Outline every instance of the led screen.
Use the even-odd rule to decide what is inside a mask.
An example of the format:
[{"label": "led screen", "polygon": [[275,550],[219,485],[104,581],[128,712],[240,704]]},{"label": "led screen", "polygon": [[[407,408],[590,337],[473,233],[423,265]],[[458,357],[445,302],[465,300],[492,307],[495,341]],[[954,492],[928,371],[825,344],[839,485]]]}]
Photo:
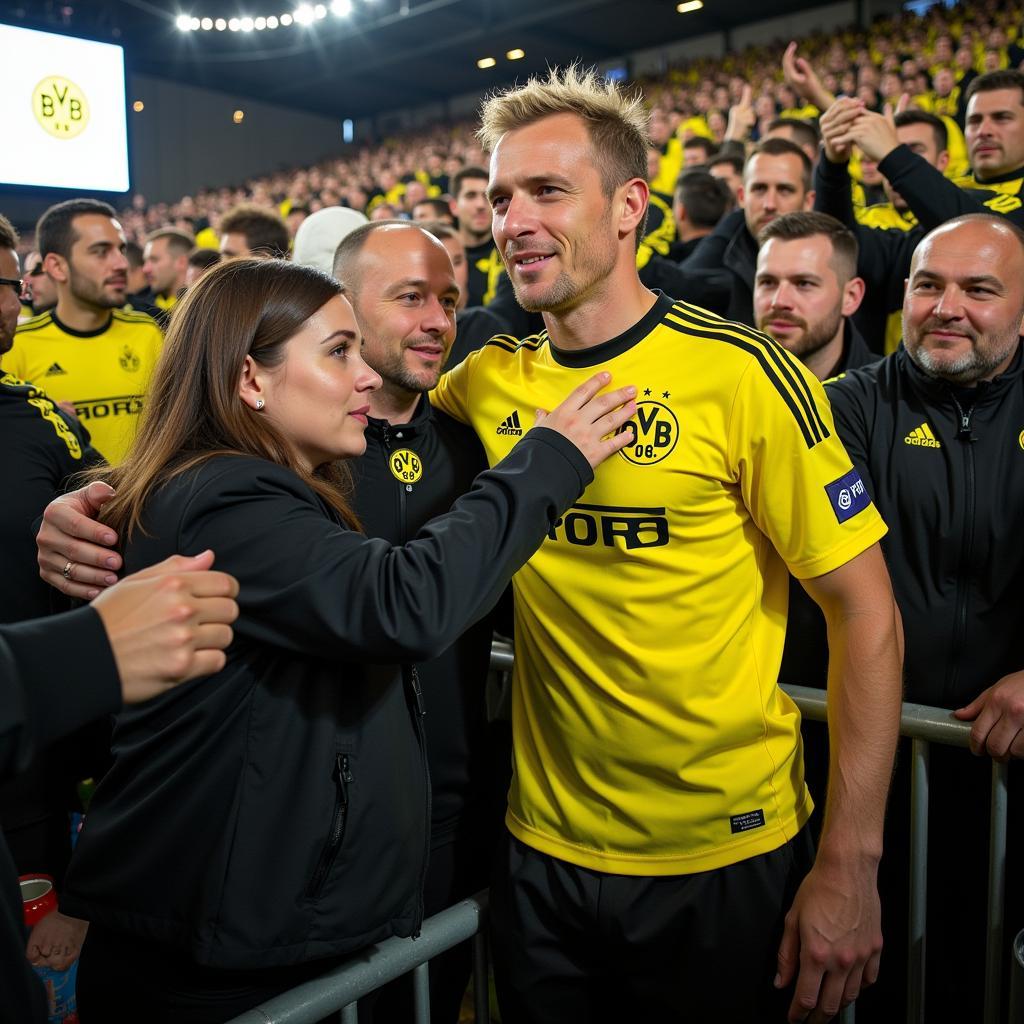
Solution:
[{"label": "led screen", "polygon": [[8,26],[0,23],[0,93],[3,109],[4,142],[0,146],[0,183],[42,187],[123,192],[129,188],[123,49],[119,46]]}]

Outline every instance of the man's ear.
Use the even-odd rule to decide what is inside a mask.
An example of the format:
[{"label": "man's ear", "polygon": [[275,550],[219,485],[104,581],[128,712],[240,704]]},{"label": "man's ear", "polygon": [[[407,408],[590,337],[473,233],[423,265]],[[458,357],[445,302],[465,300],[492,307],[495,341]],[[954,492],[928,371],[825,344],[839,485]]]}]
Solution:
[{"label": "man's ear", "polygon": [[650,188],[647,182],[641,178],[634,178],[625,185],[622,196],[619,217],[618,232],[620,237],[630,236],[634,234],[637,226],[643,218],[647,211],[650,193]]},{"label": "man's ear", "polygon": [[46,254],[43,260],[43,266],[48,275],[55,281],[59,283],[66,283],[69,279],[69,267],[68,262],[64,257],[52,252]]},{"label": "man's ear", "polygon": [[844,317],[851,317],[860,306],[863,300],[866,288],[864,280],[858,276],[849,280],[843,290],[841,312]]}]

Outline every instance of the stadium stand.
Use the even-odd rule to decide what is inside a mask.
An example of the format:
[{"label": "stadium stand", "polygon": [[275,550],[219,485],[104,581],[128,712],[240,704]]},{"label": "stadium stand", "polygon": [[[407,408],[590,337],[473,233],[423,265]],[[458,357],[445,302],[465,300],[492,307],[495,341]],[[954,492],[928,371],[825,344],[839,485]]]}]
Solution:
[{"label": "stadium stand", "polygon": [[[1024,565],[1000,504],[1024,494],[1024,472],[1011,460],[1024,450],[1020,348],[1011,348],[1024,309],[1008,317],[1007,348],[994,379],[965,371],[935,372],[921,385],[907,350],[903,283],[924,240],[959,216],[976,215],[952,228],[971,238],[994,237],[1009,255],[1002,268],[1015,266],[1024,225],[1024,5],[991,0],[913,5],[863,24],[791,39],[766,40],[722,55],[699,55],[622,85],[642,98],[648,133],[649,215],[638,234],[636,264],[641,284],[661,292],[665,329],[725,342],[724,349],[754,351],[805,431],[835,432],[844,444],[890,526],[882,545],[902,613],[909,651],[931,674],[908,667],[903,719],[879,884],[886,951],[878,983],[855,993],[857,1019],[866,1022],[1019,1024],[1024,1009],[1024,946],[1018,1002],[1010,990],[1006,955],[1013,933],[1024,926],[1024,892],[1018,868],[1024,847],[1020,761],[1024,756],[1024,651],[1012,627]],[[387,136],[308,166],[295,166],[233,182],[209,182],[171,201],[151,201],[143,194],[128,195],[116,217],[130,246],[153,248],[153,239],[194,238],[186,287],[166,294],[143,291],[96,308],[137,332],[125,342],[114,338],[124,372],[136,372],[143,329],[155,339],[171,328],[194,282],[221,259],[230,264],[223,227],[245,217],[266,223],[275,241],[251,255],[287,256],[284,245],[308,218],[317,216],[387,221],[383,234],[357,230],[354,236],[386,239],[397,221],[413,222],[415,210],[457,217],[453,185],[464,168],[488,168],[490,155],[480,142],[476,117]],[[848,274],[866,282],[863,293],[825,332],[843,353],[829,374],[813,372],[825,387],[784,367],[811,364],[780,335],[777,345],[757,331],[750,304],[762,229],[782,215],[813,210],[830,215],[838,237],[850,238]],[[540,313],[521,307],[484,223],[480,258],[474,263],[459,243],[463,275],[487,279],[482,306],[457,307],[446,277],[451,321],[460,341],[445,341],[446,310],[415,344],[456,354],[445,370],[479,349],[494,357],[543,348],[549,341]],[[452,503],[485,459],[459,432],[464,426],[445,413],[416,398],[437,384],[444,363],[438,360],[425,385],[398,390],[417,412],[404,422],[410,447],[442,421],[472,472],[416,521],[404,518],[411,479],[385,460],[393,454],[388,419],[379,419],[384,456],[381,492],[399,481],[400,524],[367,533],[401,541]],[[828,649],[823,615],[800,587],[793,568],[786,655],[797,657],[783,681],[807,719],[823,719]],[[366,981],[357,967],[343,968],[332,994],[324,984],[320,1011],[333,1011],[399,974],[395,963],[417,963],[398,937],[377,948],[370,961],[385,953],[376,981]],[[441,954],[484,927],[486,896],[445,920],[427,920],[424,945]],[[804,727],[808,783],[815,801],[823,807],[829,763],[827,730]],[[34,293],[28,289],[7,367],[28,365],[23,348],[59,315],[31,305]],[[362,1024],[389,1024],[396,1005],[411,1013],[412,992],[398,985],[361,1002]],[[372,267],[373,244],[348,254],[353,280],[344,283],[357,314],[370,293],[359,258]],[[924,741],[952,746],[933,748],[932,842],[920,832],[928,805],[921,792]],[[32,225],[23,224],[15,251],[34,276],[46,275]],[[55,407],[46,400],[47,416],[65,431],[83,417],[81,401]],[[752,177],[753,156],[764,154],[789,161],[789,175]],[[446,981],[457,997],[470,973],[468,948],[464,944]],[[497,436],[520,435],[530,426],[495,403]],[[74,583],[72,555],[50,570],[50,583]],[[479,963],[475,975],[477,1021],[483,1024],[486,976]],[[267,984],[267,996],[308,979],[304,970],[282,973],[282,985]],[[610,518],[600,526],[608,537],[624,522],[637,538],[649,527]],[[995,691],[1003,717],[1000,733],[982,698]],[[433,855],[440,866],[448,837],[435,821]],[[347,807],[346,775],[348,760],[338,760],[337,791]],[[753,821],[731,819],[733,834],[765,824],[762,811]],[[466,698],[466,717],[485,718],[482,698]],[[82,942],[79,922],[63,929],[74,954]],[[58,357],[46,355],[43,373],[68,376]],[[82,340],[109,330],[88,322],[70,336]],[[493,663],[510,671],[513,653],[499,644]],[[840,523],[859,499],[843,491],[847,505],[833,507]],[[491,803],[478,814],[480,829],[494,827]],[[122,456],[121,446],[97,445],[112,463]],[[964,706],[993,732],[973,732]],[[107,936],[109,959],[131,952]],[[423,474],[412,451],[393,452],[413,461],[404,472]],[[368,315],[362,326],[369,351],[375,339]],[[837,410],[834,421],[817,413],[817,402]],[[572,516],[591,515],[601,506],[580,504]],[[992,845],[985,845],[991,784]],[[516,1002],[509,1022],[531,1020]],[[989,337],[972,321],[963,337]],[[995,287],[1002,298],[1018,285],[999,281]],[[922,850],[926,849],[931,888],[925,888]],[[857,338],[856,359],[842,345],[853,335]],[[133,414],[143,407],[144,395],[132,392]],[[454,725],[448,738],[456,747],[465,739]],[[949,407],[958,417],[944,424],[939,410]],[[325,269],[331,262],[330,244],[317,261]],[[569,514],[550,529],[568,532]],[[966,746],[985,761],[967,764]],[[987,131],[993,140],[987,150],[976,142]],[[456,226],[435,232],[441,241],[458,230]],[[55,805],[51,793],[47,809],[51,831]],[[435,896],[434,910],[455,899]],[[745,322],[724,326],[719,314]],[[7,388],[32,387],[10,377]],[[844,1022],[854,1018],[844,995]],[[488,386],[503,385],[500,368]],[[596,543],[587,532],[572,542]],[[278,1019],[243,1015],[238,1021]],[[281,1013],[291,997],[279,994]],[[999,96],[986,107],[977,98]],[[820,814],[808,827],[822,829]],[[422,992],[425,967],[415,985]],[[823,271],[808,267],[807,279]]]}]

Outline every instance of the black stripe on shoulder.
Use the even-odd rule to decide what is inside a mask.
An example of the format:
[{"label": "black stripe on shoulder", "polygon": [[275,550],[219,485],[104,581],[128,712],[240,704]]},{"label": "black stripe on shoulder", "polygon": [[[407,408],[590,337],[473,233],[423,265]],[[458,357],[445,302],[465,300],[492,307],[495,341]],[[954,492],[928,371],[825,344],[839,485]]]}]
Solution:
[{"label": "black stripe on shoulder", "polygon": [[744,337],[764,350],[768,357],[777,368],[778,373],[786,380],[802,407],[812,432],[818,441],[828,437],[830,433],[821,415],[805,378],[796,366],[797,360],[777,342],[768,336],[745,325],[734,321],[708,320],[708,315],[699,318],[719,331],[727,332]]},{"label": "black stripe on shoulder", "polygon": [[547,340],[546,334],[538,334],[529,336],[520,340],[511,335],[495,335],[486,342],[485,346],[494,346],[513,354],[520,349],[526,349],[530,351],[537,351]]},{"label": "black stripe on shoulder", "polygon": [[484,347],[494,346],[510,353],[515,352],[518,347],[518,341],[513,337],[506,335],[496,335],[486,341]]},{"label": "black stripe on shoulder", "polygon": [[53,322],[50,311],[47,311],[18,324],[16,328],[16,333],[23,333],[40,329],[49,325]]},{"label": "black stripe on shoulder", "polygon": [[690,314],[706,321],[711,324],[719,324],[726,323],[725,319],[719,315],[701,307],[682,301],[675,301],[670,312],[680,316]]},{"label": "black stripe on shoulder", "polygon": [[159,329],[159,326],[154,318],[148,314],[143,312],[134,310],[130,312],[116,307],[113,311],[114,318],[127,323],[139,323],[150,324]]},{"label": "black stripe on shoulder", "polygon": [[677,332],[691,336],[725,343],[741,349],[754,357],[793,415],[809,450],[824,439],[814,431],[793,395],[783,382],[768,357],[764,348],[742,337],[730,335],[716,330],[693,324],[681,325],[665,319],[664,324]]}]

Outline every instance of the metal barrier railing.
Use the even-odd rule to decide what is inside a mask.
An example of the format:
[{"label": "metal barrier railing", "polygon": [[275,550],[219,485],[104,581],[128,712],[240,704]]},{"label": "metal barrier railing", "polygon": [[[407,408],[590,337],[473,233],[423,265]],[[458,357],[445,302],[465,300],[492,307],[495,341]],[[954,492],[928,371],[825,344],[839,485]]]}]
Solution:
[{"label": "metal barrier railing", "polygon": [[413,975],[414,1005],[414,1024],[430,1024],[428,961],[468,939],[474,939],[473,966],[475,1013],[477,1024],[486,1024],[489,1018],[486,948],[483,926],[487,910],[487,893],[479,893],[475,897],[461,901],[425,921],[417,938],[391,938],[363,950],[347,962],[317,978],[304,983],[232,1019],[228,1024],[315,1024],[330,1014],[341,1011],[341,1024],[354,1024],[358,1021],[357,1000],[410,971]]},{"label": "metal barrier railing", "polygon": [[[481,893],[427,920],[418,939],[389,939],[358,954],[354,959],[233,1019],[229,1024],[313,1024],[340,1008],[342,1024],[357,1024],[357,1000],[407,972],[414,972],[414,1024],[430,1024],[428,960],[472,937],[474,941],[474,987],[477,1024],[488,1022],[486,949],[482,929],[487,894]],[[908,1024],[924,1024],[929,755],[930,743],[967,747],[971,724],[956,720],[949,711],[905,702],[902,707],[900,734],[912,739],[910,923],[908,939]],[[992,774],[984,1024],[997,1024],[1005,954],[1003,937],[1007,825],[1007,765],[993,762]],[[787,686],[786,691],[806,718],[827,722],[826,693],[818,688]],[[1024,931],[1014,943],[1015,965],[1009,1022],[1015,1024],[1024,1020]],[[509,644],[494,643],[491,658],[492,670],[510,672],[515,658]],[[847,1007],[840,1016],[841,1024],[854,1024],[854,1006]]]},{"label": "metal barrier railing", "polygon": [[[950,711],[905,702],[902,707],[900,734],[912,739],[910,904],[907,961],[908,965],[907,1024],[925,1024],[924,996],[925,978],[929,756],[931,742],[968,748],[971,724],[955,719]],[[1005,952],[1004,937],[1004,909],[1007,827],[1007,764],[992,761],[992,771],[985,987],[984,1024],[999,1024],[999,1010]],[[825,691],[817,688],[790,686],[785,688],[806,718],[827,721]],[[843,1024],[853,1024],[851,1016]]]},{"label": "metal barrier railing", "polygon": [[1012,971],[1010,989],[1010,1004],[1009,1021],[1013,1024],[1013,1022],[1024,1021],[1024,929],[1016,937],[1013,944]]}]

